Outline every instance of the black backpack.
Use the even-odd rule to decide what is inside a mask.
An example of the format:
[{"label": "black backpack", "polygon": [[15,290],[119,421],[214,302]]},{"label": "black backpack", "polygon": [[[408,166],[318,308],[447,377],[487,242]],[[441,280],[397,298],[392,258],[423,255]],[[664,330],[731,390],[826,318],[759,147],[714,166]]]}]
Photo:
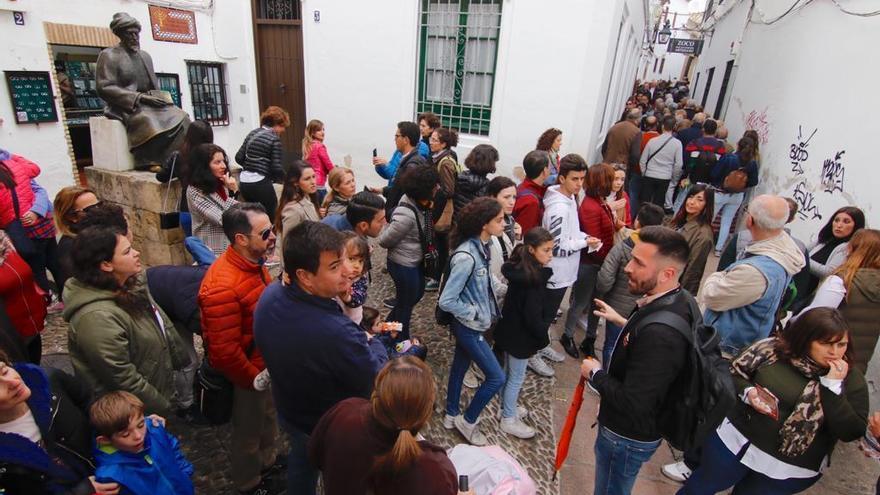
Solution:
[{"label": "black backpack", "polygon": [[691,183],[710,183],[712,170],[718,162],[718,155],[712,150],[698,149],[696,157],[692,156],[693,152],[688,155],[688,161],[687,166]]},{"label": "black backpack", "polygon": [[693,297],[687,297],[694,320],[693,325],[677,314],[662,309],[648,315],[638,322],[636,332],[648,324],[661,324],[676,329],[691,345],[691,351],[682,374],[677,379],[666,398],[657,421],[658,430],[666,441],[675,448],[684,451],[702,444],[703,440],[717,428],[735,404],[736,396],[729,362],[722,357],[719,346],[720,336],[715,328],[704,324],[699,307]]}]

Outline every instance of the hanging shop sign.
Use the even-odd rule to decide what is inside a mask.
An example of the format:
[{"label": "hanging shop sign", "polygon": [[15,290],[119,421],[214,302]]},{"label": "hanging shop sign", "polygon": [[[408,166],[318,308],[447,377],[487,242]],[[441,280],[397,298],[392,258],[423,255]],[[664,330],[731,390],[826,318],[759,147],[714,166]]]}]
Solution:
[{"label": "hanging shop sign", "polygon": [[198,40],[196,28],[195,13],[191,11],[177,9],[150,5],[149,8],[151,32],[154,40],[161,41],[192,44],[197,44]]},{"label": "hanging shop sign", "polygon": [[667,50],[668,53],[678,53],[688,55],[699,55],[701,52],[704,40],[692,39],[670,38]]},{"label": "hanging shop sign", "polygon": [[16,123],[20,124],[48,122],[58,122],[58,116],[49,71],[4,71],[11,100],[14,111]]}]

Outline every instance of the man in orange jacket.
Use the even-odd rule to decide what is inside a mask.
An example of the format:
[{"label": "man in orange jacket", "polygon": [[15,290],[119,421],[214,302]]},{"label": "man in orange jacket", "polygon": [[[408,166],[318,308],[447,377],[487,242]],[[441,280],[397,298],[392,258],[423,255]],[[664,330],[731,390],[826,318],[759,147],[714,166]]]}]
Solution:
[{"label": "man in orange jacket", "polygon": [[222,226],[231,246],[211,265],[201,285],[198,298],[201,311],[205,356],[212,368],[223,374],[234,386],[232,415],[231,452],[231,474],[235,485],[240,493],[263,493],[270,481],[263,478],[263,472],[268,473],[274,465],[278,426],[270,390],[255,390],[253,380],[266,367],[263,358],[255,344],[253,329],[253,313],[258,300],[270,281],[270,276],[263,263],[267,254],[273,252],[276,239],[271,222],[263,207],[257,203],[240,203],[229,208],[222,214]]}]

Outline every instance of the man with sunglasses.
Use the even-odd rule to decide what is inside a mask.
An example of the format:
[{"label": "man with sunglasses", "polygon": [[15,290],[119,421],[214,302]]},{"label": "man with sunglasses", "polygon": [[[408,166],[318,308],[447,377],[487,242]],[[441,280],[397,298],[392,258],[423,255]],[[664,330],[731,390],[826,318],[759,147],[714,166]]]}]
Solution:
[{"label": "man with sunglasses", "polygon": [[222,213],[222,227],[231,245],[209,268],[201,285],[198,298],[201,314],[205,356],[210,366],[225,376],[233,385],[231,456],[233,482],[240,493],[265,493],[271,483],[267,475],[276,473],[275,458],[277,423],[270,390],[257,391],[253,386],[254,378],[266,367],[263,358],[255,343],[253,329],[253,315],[258,300],[271,279],[264,263],[268,253],[273,252],[276,240],[270,219],[262,205],[255,203],[237,203]]}]

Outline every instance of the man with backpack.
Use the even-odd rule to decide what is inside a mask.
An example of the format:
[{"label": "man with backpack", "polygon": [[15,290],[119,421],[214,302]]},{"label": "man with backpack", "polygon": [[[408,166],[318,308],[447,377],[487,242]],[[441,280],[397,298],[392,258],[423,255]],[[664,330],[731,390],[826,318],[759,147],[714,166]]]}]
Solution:
[{"label": "man with backpack", "polygon": [[667,227],[650,226],[640,229],[639,240],[632,249],[632,258],[625,270],[629,278],[629,293],[641,295],[631,316],[627,320],[604,302],[596,299],[597,315],[622,328],[608,363],[603,364],[595,359],[584,359],[581,368],[583,375],[601,396],[601,405],[598,418],[599,428],[595,445],[596,461],[595,493],[630,493],[640,468],[655,452],[666,433],[661,428],[664,419],[673,414],[673,399],[685,394],[692,345],[682,329],[677,329],[656,320],[658,316],[675,319],[689,326],[700,320],[700,315],[689,293],[680,289],[679,278],[688,260],[689,246],[681,234]]},{"label": "man with backpack", "polygon": [[688,143],[685,147],[685,161],[684,172],[680,180],[681,190],[678,195],[674,208],[676,212],[680,209],[692,185],[698,183],[711,184],[711,172],[722,156],[726,154],[725,142],[715,137],[718,129],[717,122],[710,119],[705,122],[702,129],[703,135]]},{"label": "man with backpack", "polygon": [[540,150],[533,150],[526,155],[523,160],[523,167],[526,177],[517,187],[516,200],[513,211],[513,215],[517,223],[521,226],[523,235],[534,227],[541,225],[544,212],[543,198],[546,190],[544,183],[550,173],[550,158],[548,152]]}]

